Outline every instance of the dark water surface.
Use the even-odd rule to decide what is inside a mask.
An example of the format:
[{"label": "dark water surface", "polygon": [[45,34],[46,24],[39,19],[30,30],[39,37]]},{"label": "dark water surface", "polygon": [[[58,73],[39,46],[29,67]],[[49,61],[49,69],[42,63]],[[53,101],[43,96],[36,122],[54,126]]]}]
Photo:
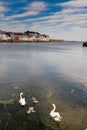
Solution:
[{"label": "dark water surface", "polygon": [[[85,130],[87,127],[87,48],[83,48],[81,43],[71,42],[71,43],[68,42],[64,43],[28,43],[30,44],[25,43],[21,44],[19,43],[15,43],[11,44],[11,43],[0,44],[0,130]],[[58,111],[62,117],[62,121],[59,123],[57,123],[51,118],[49,113],[52,109],[52,103],[56,103],[56,111]],[[19,96],[20,92],[23,92],[27,103],[23,108],[19,104]],[[36,112],[29,115],[27,115],[27,111],[30,106],[34,107]],[[33,104],[32,99],[33,96],[37,98],[39,102],[38,104]]]}]

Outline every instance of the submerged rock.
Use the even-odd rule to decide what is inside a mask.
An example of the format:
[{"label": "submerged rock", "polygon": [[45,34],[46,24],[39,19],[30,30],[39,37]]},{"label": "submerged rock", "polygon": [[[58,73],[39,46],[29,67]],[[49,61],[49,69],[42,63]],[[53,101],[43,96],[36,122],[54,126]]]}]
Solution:
[{"label": "submerged rock", "polygon": [[85,42],[83,42],[83,47],[87,47],[87,41]]}]

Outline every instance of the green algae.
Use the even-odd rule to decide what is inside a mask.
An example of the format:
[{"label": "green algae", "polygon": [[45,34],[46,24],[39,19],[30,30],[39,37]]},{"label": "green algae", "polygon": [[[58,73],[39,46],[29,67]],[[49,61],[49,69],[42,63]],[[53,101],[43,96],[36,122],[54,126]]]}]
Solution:
[{"label": "green algae", "polygon": [[5,105],[14,104],[14,100],[12,99],[8,99],[10,100],[0,100],[0,103]]},{"label": "green algae", "polygon": [[50,92],[48,92],[47,96],[49,99],[52,95],[52,93]]},{"label": "green algae", "polygon": [[13,88],[14,90],[18,90],[19,88],[19,86],[15,85]]}]

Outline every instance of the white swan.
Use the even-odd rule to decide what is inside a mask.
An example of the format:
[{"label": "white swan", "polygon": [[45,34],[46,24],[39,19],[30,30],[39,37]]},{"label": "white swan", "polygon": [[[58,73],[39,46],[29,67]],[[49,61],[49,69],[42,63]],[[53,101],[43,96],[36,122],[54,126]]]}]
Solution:
[{"label": "white swan", "polygon": [[29,107],[29,111],[28,109],[27,114],[34,113],[35,113],[34,107]]},{"label": "white swan", "polygon": [[39,101],[34,97],[32,97],[33,103],[38,103]]},{"label": "white swan", "polygon": [[56,106],[55,104],[52,104],[53,108],[50,113],[50,115],[56,122],[60,122],[62,118],[59,113],[60,112],[55,112]]},{"label": "white swan", "polygon": [[19,102],[21,106],[24,106],[26,103],[25,98],[22,97],[23,93],[21,91],[20,96]]}]

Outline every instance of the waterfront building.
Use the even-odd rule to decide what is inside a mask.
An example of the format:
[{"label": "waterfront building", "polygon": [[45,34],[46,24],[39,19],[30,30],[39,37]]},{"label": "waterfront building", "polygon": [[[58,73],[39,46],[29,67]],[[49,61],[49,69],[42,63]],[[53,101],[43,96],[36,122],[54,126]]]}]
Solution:
[{"label": "waterfront building", "polygon": [[23,33],[17,32],[19,33],[15,32],[9,32],[1,31],[0,29],[0,41],[5,41],[18,42],[27,42],[40,41],[40,42],[44,41],[49,42],[50,41],[50,37],[46,35],[43,34],[43,35],[37,32],[29,31]]}]

